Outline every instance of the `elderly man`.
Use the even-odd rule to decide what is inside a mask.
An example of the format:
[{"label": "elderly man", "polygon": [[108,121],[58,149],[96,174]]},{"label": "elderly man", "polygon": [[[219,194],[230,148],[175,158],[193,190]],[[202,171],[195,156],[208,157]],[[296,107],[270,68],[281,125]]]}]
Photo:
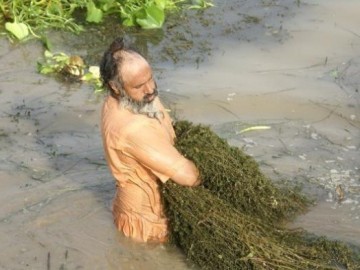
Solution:
[{"label": "elderly man", "polygon": [[102,124],[101,128],[106,159],[111,172],[116,180],[116,193],[113,203],[113,213],[115,226],[127,236],[141,242],[166,242],[168,233],[167,220],[164,216],[159,187],[160,181],[164,183],[170,179],[181,185],[188,186],[197,186],[200,182],[199,173],[194,164],[179,153],[174,146],[175,135],[170,118],[157,96],[158,92],[151,68],[146,60],[138,53],[132,49],[125,47],[123,39],[116,39],[104,54],[100,66],[100,71],[104,86],[110,91],[105,100],[102,111]]}]

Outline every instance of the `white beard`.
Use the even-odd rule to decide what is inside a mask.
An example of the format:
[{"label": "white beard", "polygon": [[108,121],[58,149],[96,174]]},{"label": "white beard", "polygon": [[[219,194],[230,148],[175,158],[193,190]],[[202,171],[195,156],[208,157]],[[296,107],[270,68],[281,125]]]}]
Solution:
[{"label": "white beard", "polygon": [[124,94],[120,97],[119,102],[120,107],[128,109],[135,114],[142,114],[147,116],[150,118],[154,118],[158,120],[159,120],[164,117],[163,112],[160,111],[156,106],[154,102],[156,97],[150,102],[136,101],[134,100],[125,93],[121,93]]}]

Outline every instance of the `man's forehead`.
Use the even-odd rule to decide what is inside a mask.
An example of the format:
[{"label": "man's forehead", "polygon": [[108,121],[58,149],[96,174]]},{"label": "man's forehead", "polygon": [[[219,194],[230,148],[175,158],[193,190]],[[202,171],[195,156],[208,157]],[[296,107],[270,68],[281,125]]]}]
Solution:
[{"label": "man's forehead", "polygon": [[141,55],[136,52],[132,51],[126,51],[123,50],[116,52],[114,56],[117,59],[121,58],[123,64],[128,63],[134,62],[137,61],[146,61]]},{"label": "man's forehead", "polygon": [[132,53],[126,52],[123,56],[121,68],[122,69],[118,71],[122,73],[122,75],[124,80],[128,79],[129,77],[128,76],[132,77],[142,70],[149,68],[150,68],[148,63],[140,54],[136,53]]}]

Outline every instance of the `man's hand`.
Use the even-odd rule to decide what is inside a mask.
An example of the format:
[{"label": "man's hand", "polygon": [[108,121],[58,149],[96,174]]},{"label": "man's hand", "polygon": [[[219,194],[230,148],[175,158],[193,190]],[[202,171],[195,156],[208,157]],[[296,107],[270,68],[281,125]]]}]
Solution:
[{"label": "man's hand", "polygon": [[199,186],[200,185],[202,181],[200,175],[199,175],[197,179],[192,186],[193,187]]}]

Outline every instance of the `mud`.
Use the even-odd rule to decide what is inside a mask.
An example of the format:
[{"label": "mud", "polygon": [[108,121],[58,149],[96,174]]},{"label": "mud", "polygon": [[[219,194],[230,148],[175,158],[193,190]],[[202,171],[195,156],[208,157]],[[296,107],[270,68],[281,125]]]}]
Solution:
[{"label": "mud", "polygon": [[[203,12],[190,11],[188,16],[170,17],[164,29],[146,32],[125,30],[110,23],[92,28],[79,37],[57,32],[48,33],[53,45],[52,50],[82,55],[89,64],[97,64],[105,47],[116,35],[124,34],[138,46],[150,59],[156,75],[161,95],[174,117],[210,125],[218,134],[255,157],[265,172],[276,181],[281,178],[300,185],[317,203],[307,214],[298,218],[291,226],[300,226],[312,232],[359,245],[360,205],[359,149],[360,145],[360,95],[360,35],[358,31],[360,2],[356,1],[236,1],[217,1],[217,7]],[[114,190],[113,180],[105,165],[99,130],[99,118],[102,96],[95,95],[90,85],[63,82],[51,77],[40,76],[36,71],[36,62],[42,60],[43,48],[39,42],[31,41],[24,44],[10,44],[4,37],[0,42],[0,95],[1,99],[0,154],[1,203],[0,216],[0,269],[170,269],[190,269],[183,256],[177,249],[166,246],[137,245],[126,239],[113,228],[110,206]],[[343,187],[345,198],[339,202],[335,188],[339,185]],[[240,133],[245,128],[259,125],[271,128]]]}]

